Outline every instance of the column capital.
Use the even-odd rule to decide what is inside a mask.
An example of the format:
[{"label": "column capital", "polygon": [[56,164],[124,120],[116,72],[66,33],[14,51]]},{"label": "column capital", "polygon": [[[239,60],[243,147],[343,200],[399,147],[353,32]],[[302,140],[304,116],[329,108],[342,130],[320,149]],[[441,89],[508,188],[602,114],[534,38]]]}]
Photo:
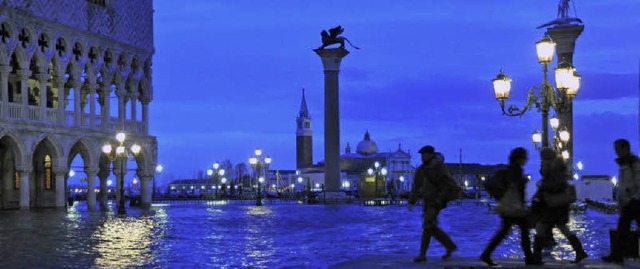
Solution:
[{"label": "column capital", "polygon": [[7,65],[0,65],[0,75],[6,75],[12,70],[11,66]]},{"label": "column capital", "polygon": [[98,168],[86,168],[84,169],[85,173],[89,176],[91,176],[95,177],[100,171],[100,169]]},{"label": "column capital", "polygon": [[149,95],[145,94],[141,95],[140,95],[139,99],[143,105],[148,105],[152,100],[152,99]]},{"label": "column capital", "polygon": [[325,71],[338,71],[341,63],[342,58],[349,54],[349,51],[343,48],[338,48],[334,49],[314,49],[314,52],[320,56],[324,67]]},{"label": "column capital", "polygon": [[138,172],[137,171],[137,176],[142,180],[150,180],[155,174],[155,170],[143,170]]},{"label": "column capital", "polygon": [[32,71],[25,69],[18,69],[20,70],[16,70],[16,74],[21,78],[19,79],[27,79],[30,75],[31,77]]},{"label": "column capital", "polygon": [[40,82],[46,82],[48,80],[49,76],[49,74],[44,74],[38,73],[40,74],[36,74],[35,76],[38,80]]},{"label": "column capital", "polygon": [[31,166],[25,165],[16,165],[15,167],[16,171],[20,172],[21,174],[24,173],[28,173],[32,172],[33,168]]}]

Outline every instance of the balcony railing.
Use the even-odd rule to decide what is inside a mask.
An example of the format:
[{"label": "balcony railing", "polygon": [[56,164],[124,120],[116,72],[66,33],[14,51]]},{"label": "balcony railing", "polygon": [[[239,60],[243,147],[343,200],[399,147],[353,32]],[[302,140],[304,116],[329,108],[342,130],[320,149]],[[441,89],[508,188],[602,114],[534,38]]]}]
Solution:
[{"label": "balcony railing", "polygon": [[118,131],[122,130],[134,134],[147,135],[145,123],[138,121],[125,120],[124,126],[117,117],[109,117],[109,121],[106,129],[102,124],[104,118],[100,115],[94,115],[93,125],[91,122],[89,113],[81,114],[82,119],[79,121],[81,126],[76,126],[75,115],[75,111],[64,111],[64,122],[60,124],[60,110],[55,108],[43,108],[39,106],[25,106],[15,103],[5,103],[0,100],[0,121],[6,121],[27,122],[36,124],[41,123],[49,125],[56,125],[65,127],[84,128],[97,130],[114,131]]}]

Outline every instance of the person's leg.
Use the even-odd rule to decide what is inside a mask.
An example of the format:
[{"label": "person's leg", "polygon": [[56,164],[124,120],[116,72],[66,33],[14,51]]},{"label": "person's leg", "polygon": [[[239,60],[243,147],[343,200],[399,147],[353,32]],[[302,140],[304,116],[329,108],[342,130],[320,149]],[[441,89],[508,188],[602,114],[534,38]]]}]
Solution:
[{"label": "person's leg", "polygon": [[430,243],[431,237],[433,234],[433,228],[437,220],[437,215],[439,211],[438,209],[431,207],[424,207],[423,214],[423,218],[421,240],[419,254],[414,258],[414,262],[426,262],[426,253],[428,249]]},{"label": "person's leg", "polygon": [[443,245],[446,249],[446,254],[442,256],[442,259],[447,259],[451,256],[452,252],[457,250],[457,246],[451,239],[449,235],[445,232],[438,226],[437,217],[440,211],[439,207],[438,209],[434,209],[435,211],[435,216],[430,224],[430,231],[431,235]]},{"label": "person's leg", "polygon": [[532,264],[543,265],[542,258],[542,252],[547,235],[552,226],[550,224],[542,222],[538,222],[536,225],[536,234],[534,240],[532,258]]},{"label": "person's leg", "polygon": [[480,261],[481,260],[486,263],[490,266],[498,265],[492,261],[491,256],[493,252],[502,241],[506,238],[509,233],[511,229],[512,224],[511,220],[503,217],[502,218],[501,226],[499,228],[490,240],[488,244],[485,248],[480,257]]},{"label": "person's leg", "polygon": [[562,224],[564,225],[558,225],[557,227],[560,231],[567,239],[575,252],[575,260],[571,262],[574,263],[578,263],[588,257],[587,253],[585,252],[582,244],[578,237],[573,233],[570,230],[566,224]]},{"label": "person's leg", "polygon": [[625,243],[630,233],[630,228],[634,213],[631,205],[628,205],[621,208],[619,220],[617,226],[617,237],[616,244],[614,244],[614,248],[611,255],[614,260],[624,260],[624,255]]},{"label": "person's leg", "polygon": [[517,224],[520,230],[521,247],[525,256],[525,262],[530,262],[533,256],[532,254],[531,245],[531,241],[530,236],[528,219],[526,218],[521,218],[516,221],[516,226]]}]

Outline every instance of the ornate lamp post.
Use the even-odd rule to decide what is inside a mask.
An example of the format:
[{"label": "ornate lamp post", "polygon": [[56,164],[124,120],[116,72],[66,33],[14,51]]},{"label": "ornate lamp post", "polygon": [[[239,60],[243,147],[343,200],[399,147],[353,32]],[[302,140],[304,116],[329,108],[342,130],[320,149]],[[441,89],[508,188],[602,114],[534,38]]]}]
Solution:
[{"label": "ornate lamp post", "polygon": [[381,167],[380,163],[376,161],[373,168],[369,168],[367,171],[368,175],[374,175],[374,179],[375,195],[376,198],[380,197],[380,195],[378,185],[378,179],[381,175],[382,177],[382,181],[385,182],[385,177],[387,173],[387,169],[383,167]]},{"label": "ornate lamp post", "polygon": [[[496,98],[499,102],[503,115],[512,116],[521,116],[534,104],[538,110],[542,115],[542,133],[536,131],[532,136],[534,143],[541,143],[543,148],[549,146],[549,111],[552,109],[559,113],[571,110],[571,103],[573,99],[577,94],[580,84],[580,77],[572,66],[564,62],[559,63],[555,71],[556,88],[549,84],[548,79],[548,65],[552,62],[555,49],[555,44],[547,34],[540,41],[536,43],[536,49],[539,63],[543,66],[543,80],[542,85],[530,87],[526,102],[523,108],[519,108],[514,105],[511,105],[505,108],[505,102],[509,97],[511,86],[511,79],[501,70],[499,74],[492,81]],[[557,127],[559,123],[552,122],[551,124]]]},{"label": "ornate lamp post", "polygon": [[261,185],[264,182],[267,170],[272,160],[269,156],[262,158],[262,151],[258,148],[254,151],[255,155],[249,159],[250,166],[251,165],[255,172],[255,176],[258,180],[257,196],[256,201],[256,206],[262,206]]},{"label": "ornate lamp post", "polygon": [[[108,157],[111,162],[118,161],[120,165],[119,181],[120,189],[120,201],[118,205],[118,214],[126,214],[125,205],[124,185],[125,163],[129,157],[129,153],[125,146],[125,141],[126,137],[125,133],[121,132],[115,135],[115,141],[110,141],[103,145],[102,150],[104,154]],[[138,155],[141,150],[141,146],[135,143],[131,145],[130,150],[134,157]]]},{"label": "ornate lamp post", "polygon": [[[208,175],[213,177],[215,191],[215,195],[217,199],[218,197],[218,191],[220,183],[220,179],[221,177],[222,179],[225,174],[225,170],[220,168],[219,162],[215,162],[212,167],[214,168],[212,169],[206,170]],[[226,178],[225,181],[226,183]]]}]

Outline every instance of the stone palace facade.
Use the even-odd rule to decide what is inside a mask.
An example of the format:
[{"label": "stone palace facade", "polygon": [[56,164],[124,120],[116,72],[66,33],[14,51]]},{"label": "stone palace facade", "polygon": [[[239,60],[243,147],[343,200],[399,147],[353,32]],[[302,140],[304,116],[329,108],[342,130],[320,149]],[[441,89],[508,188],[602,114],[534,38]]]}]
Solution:
[{"label": "stone palace facade", "polygon": [[152,78],[153,34],[153,15],[152,0],[0,0],[0,209],[24,209],[52,207],[65,207],[68,193],[67,180],[72,160],[78,155],[82,158],[89,188],[87,202],[90,209],[106,205],[107,177],[112,173],[118,175],[121,170],[101,150],[102,145],[113,140],[116,133],[125,132],[128,140],[141,146],[142,152],[134,159],[137,166],[136,173],[141,182],[141,205],[148,206],[151,202],[151,184],[157,157],[157,140],[149,134],[149,105],[153,98]]}]

